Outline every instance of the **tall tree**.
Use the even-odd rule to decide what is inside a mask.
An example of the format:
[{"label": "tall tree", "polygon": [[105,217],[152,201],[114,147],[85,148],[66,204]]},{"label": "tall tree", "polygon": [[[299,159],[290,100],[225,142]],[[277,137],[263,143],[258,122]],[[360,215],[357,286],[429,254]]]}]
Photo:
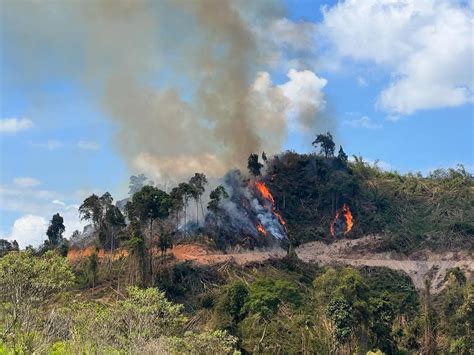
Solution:
[{"label": "tall tree", "polygon": [[106,232],[110,240],[110,247],[112,253],[115,246],[115,236],[117,236],[122,229],[126,226],[125,219],[122,213],[118,207],[113,205],[109,205],[106,211],[105,218],[105,224]]},{"label": "tall tree", "polygon": [[248,164],[247,166],[250,173],[255,177],[260,176],[261,174],[261,170],[263,167],[263,163],[262,165],[259,161],[259,156],[256,154],[251,154],[248,159]]},{"label": "tall tree", "polygon": [[171,205],[171,198],[166,192],[153,186],[147,186],[143,187],[140,191],[134,194],[132,200],[135,212],[142,222],[149,221],[149,267],[151,276],[153,279],[153,249],[155,242],[153,234],[153,222],[157,219],[162,220],[169,216]]},{"label": "tall tree", "polygon": [[90,220],[93,224],[96,229],[99,229],[101,223],[103,218],[103,209],[101,199],[97,195],[93,194],[91,196],[87,197],[79,208],[79,213],[82,220]]},{"label": "tall tree", "polygon": [[180,214],[184,207],[183,196],[183,192],[180,188],[176,187],[175,187],[171,190],[170,194],[171,204],[171,211],[173,214],[175,218],[175,230],[178,230],[179,226]]},{"label": "tall tree", "polygon": [[312,143],[312,145],[316,147],[319,145],[321,146],[321,151],[325,156],[326,158],[330,157],[334,155],[335,145],[333,138],[330,132],[325,133],[327,134],[318,134],[316,138]]},{"label": "tall tree", "polygon": [[157,218],[161,219],[166,218],[169,214],[171,203],[170,196],[164,191],[152,186],[144,186],[140,191],[134,194],[132,200],[134,213],[143,221],[148,221],[149,223],[150,238],[152,238],[153,223]]},{"label": "tall tree", "polygon": [[346,164],[348,160],[348,156],[347,155],[344,151],[342,146],[340,146],[340,147],[337,158],[341,163]]},{"label": "tall tree", "polygon": [[184,213],[184,232],[186,235],[187,231],[187,208],[189,204],[189,200],[193,197],[194,193],[193,188],[189,183],[181,183],[177,186],[183,201]]},{"label": "tall tree", "polygon": [[59,246],[63,240],[63,234],[65,230],[64,221],[63,217],[58,213],[56,213],[51,220],[48,228],[46,234],[48,238],[47,243],[49,247],[54,248]]},{"label": "tall tree", "polygon": [[140,284],[143,286],[145,285],[146,275],[146,251],[144,238],[141,229],[140,224],[138,220],[134,220],[130,223],[129,227],[130,238],[128,242],[128,247],[136,263],[135,271],[136,271],[135,281],[140,280]]},{"label": "tall tree", "polygon": [[220,218],[219,205],[222,200],[228,198],[229,196],[227,192],[223,186],[221,185],[220,185],[214,189],[210,194],[210,200],[208,204],[207,209],[214,214],[218,231],[219,234],[220,232],[219,220]]},{"label": "tall tree", "polygon": [[205,174],[201,173],[195,173],[195,175],[189,180],[189,184],[193,189],[193,196],[196,202],[196,218],[198,221],[198,206],[201,206],[202,216],[204,219],[204,213],[202,203],[202,196],[205,190],[205,186],[208,182],[206,177]]}]

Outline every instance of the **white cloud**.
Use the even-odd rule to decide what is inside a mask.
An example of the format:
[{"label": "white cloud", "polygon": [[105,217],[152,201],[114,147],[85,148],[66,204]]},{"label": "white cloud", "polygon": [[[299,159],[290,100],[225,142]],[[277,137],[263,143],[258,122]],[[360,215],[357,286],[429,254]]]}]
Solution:
[{"label": "white cloud", "polygon": [[99,149],[99,145],[97,143],[90,141],[84,141],[80,140],[77,144],[78,148],[82,149],[83,150],[97,150]]},{"label": "white cloud", "polygon": [[52,201],[52,203],[58,205],[62,206],[66,206],[66,203],[60,200],[59,200],[56,199]]},{"label": "white cloud", "polygon": [[21,248],[25,248],[28,245],[39,246],[45,239],[45,235],[47,228],[47,221],[43,217],[36,215],[30,214],[23,216],[16,220],[13,225],[11,234],[9,240],[16,240],[19,244]]},{"label": "white cloud", "polygon": [[13,181],[15,185],[19,187],[26,188],[32,187],[40,185],[41,182],[38,180],[34,178],[30,177],[18,177],[13,179]]},{"label": "white cloud", "polygon": [[0,133],[15,133],[24,130],[26,130],[33,127],[34,125],[32,120],[27,118],[7,118],[3,119],[0,119]]},{"label": "white cloud", "polygon": [[463,5],[458,2],[446,0],[435,1],[405,0],[369,0],[363,1],[347,0],[323,11],[324,19],[320,29],[322,35],[334,48],[339,58],[350,58],[359,62],[375,63],[392,74],[392,81],[380,94],[377,106],[391,113],[410,114],[418,110],[462,105],[473,101],[474,84],[472,59],[474,55],[473,16],[473,5]]},{"label": "white cloud", "polygon": [[290,128],[295,127],[303,131],[313,125],[315,121],[317,113],[324,110],[326,104],[325,97],[323,90],[327,83],[326,79],[318,77],[315,73],[309,70],[298,71],[291,69],[287,75],[289,79],[286,83],[278,86],[289,100],[288,113]]},{"label": "white cloud", "polygon": [[[21,187],[0,185],[0,214],[2,210],[16,212],[29,217],[26,219],[17,220],[12,227],[9,239],[22,238],[23,242],[21,245],[23,247],[29,244],[36,246],[45,239],[44,234],[39,240],[36,233],[32,233],[29,237],[26,232],[21,231],[27,231],[28,220],[35,222],[34,226],[38,226],[38,218],[32,220],[31,216],[40,217],[47,225],[53,214],[58,213],[64,218],[64,222],[66,229],[64,237],[68,238],[75,229],[81,230],[85,224],[80,220],[78,210],[78,204],[67,202],[61,194],[53,191],[35,189],[35,187]],[[80,198],[75,201],[81,200]]]},{"label": "white cloud", "polygon": [[377,129],[382,128],[382,125],[377,123],[373,122],[373,120],[366,116],[364,116],[356,119],[348,120],[344,121],[344,124],[354,128],[358,128]]},{"label": "white cloud", "polygon": [[52,151],[63,146],[62,142],[61,142],[57,140],[48,140],[48,141],[41,143],[34,143],[33,145],[40,148],[46,149]]}]

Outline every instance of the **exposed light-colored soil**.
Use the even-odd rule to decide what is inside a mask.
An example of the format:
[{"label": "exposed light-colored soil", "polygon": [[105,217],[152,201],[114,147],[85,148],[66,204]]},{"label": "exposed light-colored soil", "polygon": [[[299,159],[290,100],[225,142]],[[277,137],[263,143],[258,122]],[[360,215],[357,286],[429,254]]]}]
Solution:
[{"label": "exposed light-colored soil", "polygon": [[[373,267],[384,267],[405,272],[410,277],[417,288],[423,288],[425,278],[430,277],[433,292],[438,292],[443,286],[443,282],[447,269],[458,267],[467,273],[470,278],[474,273],[474,261],[472,254],[447,252],[439,254],[428,252],[412,258],[405,257],[392,253],[378,253],[373,251],[381,240],[376,236],[367,236],[359,239],[342,239],[329,244],[321,242],[312,242],[304,244],[296,249],[297,256],[304,262],[315,263],[322,265],[350,265],[356,267],[366,266]],[[283,249],[277,248],[269,250],[247,250],[238,252],[220,253],[208,249],[203,246],[192,244],[178,244],[169,251],[179,261],[191,260],[200,264],[211,265],[231,261],[241,265],[254,262],[261,262],[271,259],[284,257],[287,253]],[[68,259],[73,262],[93,254],[94,248],[87,248],[82,250],[71,250],[68,255]],[[127,250],[117,250],[114,254],[114,259],[128,255]],[[98,258],[102,258],[109,253],[99,251]]]},{"label": "exposed light-colored soil", "polygon": [[471,277],[474,273],[474,260],[471,255],[464,253],[456,253],[448,252],[439,254],[430,252],[416,258],[408,258],[392,253],[378,253],[369,251],[379,242],[379,238],[375,236],[368,236],[363,238],[352,240],[344,239],[328,245],[321,242],[311,242],[303,245],[297,249],[297,254],[300,259],[306,262],[316,262],[322,265],[349,265],[357,267],[365,266],[374,267],[384,267],[405,272],[412,280],[416,288],[420,288],[424,287],[424,282],[427,277],[431,280],[432,287],[432,291],[436,293],[442,289],[445,276],[448,269],[458,267],[464,271]]},{"label": "exposed light-colored soil", "polygon": [[208,250],[201,246],[189,244],[176,245],[171,251],[175,258],[181,261],[190,260],[203,264],[215,264],[230,261],[232,261],[240,265],[242,265],[253,262],[259,262],[274,258],[283,258],[287,253],[282,249],[277,248],[270,250],[259,251],[259,250],[230,253],[225,254],[219,253],[219,254]]}]

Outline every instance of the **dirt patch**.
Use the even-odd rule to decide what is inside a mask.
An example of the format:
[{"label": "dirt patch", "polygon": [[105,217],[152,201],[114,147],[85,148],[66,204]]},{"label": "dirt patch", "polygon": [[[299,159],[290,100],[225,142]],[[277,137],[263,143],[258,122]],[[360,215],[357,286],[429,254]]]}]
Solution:
[{"label": "dirt patch", "polygon": [[425,279],[428,278],[431,280],[432,290],[435,293],[440,291],[444,285],[444,280],[447,270],[458,267],[466,273],[469,278],[474,274],[474,260],[470,255],[458,253],[426,253],[421,259],[410,259],[398,254],[390,253],[375,253],[370,250],[375,250],[381,239],[377,236],[368,236],[355,240],[341,240],[331,244],[327,244],[320,242],[313,242],[302,245],[296,251],[299,258],[306,262],[315,262],[322,265],[350,265],[356,267],[364,266],[377,267],[386,267],[395,270],[399,270],[408,274],[417,288],[423,288]]},{"label": "dirt patch", "polygon": [[[423,288],[425,278],[430,278],[433,292],[439,292],[442,288],[447,269],[458,267],[470,277],[474,276],[474,262],[472,255],[460,253],[436,253],[430,252],[422,253],[419,258],[408,258],[396,253],[380,253],[374,252],[382,239],[377,236],[367,236],[359,239],[342,239],[329,244],[321,242],[311,242],[302,245],[296,249],[296,254],[302,261],[324,265],[350,265],[356,267],[366,266],[375,267],[384,267],[402,271],[408,274],[417,288]],[[202,245],[192,244],[178,244],[168,251],[179,261],[191,260],[198,263],[207,265],[218,264],[231,261],[241,265],[256,262],[263,262],[270,259],[281,259],[287,254],[283,249],[275,248],[268,250],[246,250],[224,253],[210,250]],[[83,259],[91,255],[97,249],[91,247],[81,250],[71,249],[68,254],[68,259],[73,262]],[[117,259],[129,255],[126,249],[118,249],[113,254],[113,258]],[[99,250],[97,255],[101,259],[110,256],[110,252]],[[158,249],[155,254],[158,255]]]},{"label": "dirt patch", "polygon": [[174,255],[176,259],[181,261],[190,260],[206,265],[215,264],[231,261],[241,265],[253,262],[260,262],[274,258],[281,258],[287,255],[285,251],[277,248],[269,250],[260,250],[231,253],[227,253],[225,254],[213,252],[199,245],[185,244],[176,246],[169,252]]}]

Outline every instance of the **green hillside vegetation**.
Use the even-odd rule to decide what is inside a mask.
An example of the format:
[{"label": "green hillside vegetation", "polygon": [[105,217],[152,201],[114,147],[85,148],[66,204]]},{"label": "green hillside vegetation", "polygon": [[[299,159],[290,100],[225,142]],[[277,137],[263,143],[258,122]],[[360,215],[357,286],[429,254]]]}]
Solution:
[{"label": "green hillside vegetation", "polygon": [[338,209],[346,202],[349,206],[355,221],[353,230],[346,237],[353,238],[369,234],[379,234],[383,236],[383,244],[380,251],[394,251],[408,254],[425,249],[441,251],[474,250],[474,178],[461,166],[455,169],[437,170],[426,176],[419,174],[402,174],[384,171],[363,161],[362,157],[354,157],[354,161],[348,162],[335,157],[326,158],[316,154],[301,154],[286,152],[276,157],[268,164],[267,183],[274,197],[279,210],[287,222],[289,234],[295,244],[316,240],[330,240],[329,227]]},{"label": "green hillside vegetation", "polygon": [[[124,353],[203,354],[365,354],[369,352],[392,354],[474,354],[474,287],[472,279],[457,268],[447,272],[444,291],[431,295],[428,279],[424,290],[416,290],[407,274],[382,268],[322,267],[301,262],[289,251],[287,258],[239,266],[230,262],[212,266],[201,266],[189,261],[179,262],[165,252],[178,242],[201,242],[208,247],[225,249],[221,239],[223,211],[219,206],[229,195],[223,185],[210,190],[205,174],[197,174],[166,192],[147,182],[145,176],[131,177],[130,198],[115,203],[110,193],[88,196],[79,208],[81,218],[91,224],[87,242],[93,252],[87,257],[71,263],[65,258],[71,243],[80,243],[83,236],[76,231],[70,241],[64,237],[64,220],[58,213],[52,217],[44,244],[36,250],[30,247],[20,252],[17,243],[0,240],[0,354],[120,354]],[[461,251],[471,256],[474,249],[474,178],[460,166],[456,169],[438,170],[427,176],[384,171],[356,157],[350,161],[341,146],[335,157],[335,145],[329,133],[317,136],[314,145],[321,151],[306,155],[287,151],[272,158],[252,154],[248,161],[250,175],[266,184],[275,201],[275,209],[285,219],[290,248],[315,239],[330,243],[339,238],[356,238],[376,233],[383,239],[377,250],[415,256],[422,251]],[[354,217],[354,226],[348,234],[331,236],[329,228],[337,213],[345,203]],[[187,213],[192,208],[195,216],[208,217],[205,227],[196,227]],[[127,253],[99,257],[99,252],[119,250]],[[210,201],[204,206],[203,196],[209,193]],[[243,236],[235,236],[235,245]],[[242,185],[249,181],[242,177]]]},{"label": "green hillside vegetation", "polygon": [[125,260],[98,263],[98,274],[94,288],[83,282],[90,263],[71,265],[62,257],[52,251],[38,257],[29,252],[11,251],[0,259],[0,354],[26,353],[55,354],[100,353],[226,354],[251,353],[317,354],[382,352],[388,354],[444,353],[455,354],[470,354],[474,348],[473,337],[474,315],[474,286],[459,269],[450,270],[446,278],[447,286],[439,295],[432,295],[426,290],[420,293],[415,290],[409,278],[401,273],[382,268],[322,268],[291,259],[248,265],[244,267],[228,264],[217,267],[198,266],[191,263],[177,263],[167,257],[153,287],[141,288],[126,282],[126,276],[118,271]]}]

